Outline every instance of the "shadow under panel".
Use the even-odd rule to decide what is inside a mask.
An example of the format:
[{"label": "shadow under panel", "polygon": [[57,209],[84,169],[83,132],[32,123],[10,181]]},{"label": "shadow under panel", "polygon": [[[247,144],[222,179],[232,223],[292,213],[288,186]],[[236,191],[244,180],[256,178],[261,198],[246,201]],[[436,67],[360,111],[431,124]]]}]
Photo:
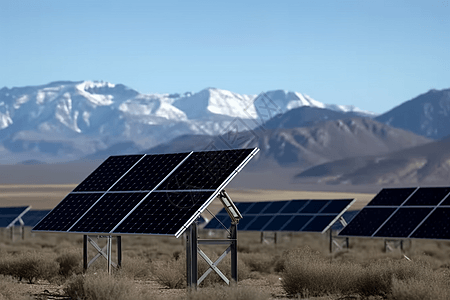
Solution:
[{"label": "shadow under panel", "polygon": [[104,194],[100,193],[71,193],[64,198],[57,206],[36,225],[33,229],[33,231],[67,231],[89,208]]},{"label": "shadow under panel", "polygon": [[106,193],[69,231],[71,232],[94,233],[109,233],[133,208],[149,193],[141,192],[116,192],[114,193]]}]

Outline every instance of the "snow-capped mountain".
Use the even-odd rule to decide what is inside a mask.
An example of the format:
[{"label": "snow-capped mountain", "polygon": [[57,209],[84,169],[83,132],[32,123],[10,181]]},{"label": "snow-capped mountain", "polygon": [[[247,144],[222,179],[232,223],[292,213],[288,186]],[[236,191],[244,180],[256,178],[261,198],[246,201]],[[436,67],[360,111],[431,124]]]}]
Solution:
[{"label": "snow-capped mountain", "polygon": [[280,90],[264,92],[259,95],[243,95],[215,88],[208,88],[196,93],[174,94],[143,94],[121,84],[92,81],[83,81],[77,82],[61,81],[43,85],[0,89],[0,153],[2,157],[0,163],[12,163],[16,160],[37,159],[48,161],[62,161],[73,159],[102,150],[119,143],[132,142],[136,145],[129,149],[146,149],[185,134],[196,134],[219,135],[231,130],[230,124],[237,120],[244,130],[259,126],[274,116],[298,107],[305,106],[330,109],[341,112],[353,111],[364,113],[356,108],[349,106],[327,105],[300,93]]}]

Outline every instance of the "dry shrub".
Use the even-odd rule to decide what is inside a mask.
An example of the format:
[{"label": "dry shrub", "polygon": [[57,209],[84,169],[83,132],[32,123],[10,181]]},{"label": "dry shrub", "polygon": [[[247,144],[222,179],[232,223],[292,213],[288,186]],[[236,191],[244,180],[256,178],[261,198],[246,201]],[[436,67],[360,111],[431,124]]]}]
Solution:
[{"label": "dry shrub", "polygon": [[238,286],[234,285],[228,286],[224,286],[214,285],[216,286],[205,288],[200,289],[197,291],[193,291],[187,294],[187,296],[180,299],[195,300],[207,300],[211,299],[222,300],[227,300],[231,299],[236,300],[261,300],[270,299],[270,295],[253,288],[245,286]]},{"label": "dry shrub", "polygon": [[20,280],[24,279],[28,281],[28,283],[32,283],[36,280],[44,279],[50,281],[58,275],[59,265],[54,261],[53,257],[46,257],[35,252],[25,253],[18,255],[9,255],[0,261],[0,271],[2,275],[8,275]]},{"label": "dry shrub", "polygon": [[392,292],[389,298],[393,300],[445,300],[450,299],[450,291],[446,282],[440,278],[435,278],[437,277],[432,275],[426,277],[424,276],[420,279],[415,278],[411,278],[407,280],[401,280],[394,278],[392,284]]},{"label": "dry shrub", "polygon": [[279,269],[278,263],[276,262],[280,260],[280,256],[275,256],[269,255],[262,253],[244,253],[239,255],[239,257],[247,266],[251,272],[258,272],[266,274],[273,272],[275,268]]},{"label": "dry shrub", "polygon": [[123,275],[132,279],[142,278],[146,278],[150,276],[151,272],[151,265],[144,260],[146,259],[135,257],[133,257],[125,256],[122,261],[122,265],[119,271],[119,273]]},{"label": "dry shrub", "polygon": [[179,289],[185,287],[186,279],[186,261],[185,257],[180,257],[178,260],[172,259],[168,261],[157,261],[152,264],[152,272],[155,277],[156,281],[160,284],[168,288]]},{"label": "dry shrub", "polygon": [[30,296],[22,295],[18,295],[17,292],[17,284],[19,283],[14,282],[11,278],[3,277],[4,276],[0,277],[0,300],[29,300],[34,299]]},{"label": "dry shrub", "polygon": [[131,299],[135,300],[154,299],[156,296],[151,293],[140,291],[133,280],[129,278],[111,275],[109,275],[105,272],[98,272],[100,273],[81,275],[76,275],[71,278],[64,289],[65,294],[72,299],[91,300],[116,300]]},{"label": "dry shrub", "polygon": [[59,274],[65,278],[69,277],[73,274],[81,274],[83,271],[82,262],[82,258],[80,254],[76,252],[71,251],[62,254],[57,257],[56,261],[59,265]]}]

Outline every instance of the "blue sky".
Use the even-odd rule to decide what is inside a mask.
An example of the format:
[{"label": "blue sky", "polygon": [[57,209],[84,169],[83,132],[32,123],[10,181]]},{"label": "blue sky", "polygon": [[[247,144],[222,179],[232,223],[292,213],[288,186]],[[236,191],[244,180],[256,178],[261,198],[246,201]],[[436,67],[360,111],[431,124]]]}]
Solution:
[{"label": "blue sky", "polygon": [[124,84],[143,93],[170,93],[191,91],[196,92],[207,87],[215,87],[245,94],[258,94],[262,91],[282,89],[304,93],[321,102],[339,104],[353,104],[363,109],[381,113],[433,88],[438,89],[450,88],[450,1],[379,1],[375,0],[289,1],[144,1],[22,0],[18,1],[0,0],[0,87],[39,85],[59,80],[100,80]]}]

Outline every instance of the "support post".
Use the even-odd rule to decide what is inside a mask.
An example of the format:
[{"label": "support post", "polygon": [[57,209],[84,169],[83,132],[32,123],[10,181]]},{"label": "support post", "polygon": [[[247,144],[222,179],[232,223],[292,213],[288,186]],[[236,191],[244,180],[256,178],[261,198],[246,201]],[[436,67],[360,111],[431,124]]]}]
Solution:
[{"label": "support post", "polygon": [[10,229],[10,233],[11,241],[14,241],[14,226],[11,226]]},{"label": "support post", "polygon": [[237,249],[237,224],[232,223],[230,229],[230,233],[231,245],[230,243],[231,251],[231,276],[233,280],[237,283],[238,279],[238,270]]},{"label": "support post", "polygon": [[83,269],[85,273],[88,267],[88,237],[87,235],[83,235]]},{"label": "support post", "polygon": [[25,234],[24,225],[21,225],[20,227],[21,237],[23,241],[25,238]]},{"label": "support post", "polygon": [[330,226],[329,233],[329,250],[330,254],[333,253],[333,240],[332,229]]},{"label": "support post", "polygon": [[107,238],[107,268],[108,274],[111,274],[111,267],[112,261],[111,257],[112,253],[112,238],[113,237],[109,236]]},{"label": "support post", "polygon": [[117,262],[118,268],[121,268],[122,254],[121,240],[121,236],[117,236],[116,238],[117,250]]},{"label": "support post", "polygon": [[188,289],[192,290],[193,289],[197,289],[198,272],[197,257],[197,225],[194,221],[190,226],[187,233],[186,239],[186,243],[187,275],[187,285]]}]

